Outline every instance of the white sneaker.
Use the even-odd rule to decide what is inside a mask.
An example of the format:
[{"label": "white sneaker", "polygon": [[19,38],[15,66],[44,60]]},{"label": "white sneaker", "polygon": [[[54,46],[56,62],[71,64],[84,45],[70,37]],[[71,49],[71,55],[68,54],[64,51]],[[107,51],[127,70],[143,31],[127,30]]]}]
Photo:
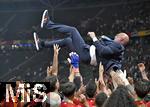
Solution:
[{"label": "white sneaker", "polygon": [[48,14],[48,10],[45,10],[43,13],[41,23],[41,28],[43,28],[46,23],[47,23],[49,18]]},{"label": "white sneaker", "polygon": [[33,33],[34,39],[34,40],[37,51],[39,51],[39,45],[38,42],[39,44],[39,39],[36,33],[36,32]]}]

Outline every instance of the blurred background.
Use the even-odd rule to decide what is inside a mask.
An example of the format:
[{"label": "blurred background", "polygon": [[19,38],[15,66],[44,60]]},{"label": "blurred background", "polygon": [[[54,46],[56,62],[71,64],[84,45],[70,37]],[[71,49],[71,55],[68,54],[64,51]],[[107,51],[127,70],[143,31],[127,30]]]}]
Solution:
[{"label": "blurred background", "polygon": [[[131,40],[129,44],[126,48],[125,56],[123,60],[123,69],[127,69],[128,75],[134,75],[137,68],[136,66],[139,62],[143,62],[146,64],[146,68],[150,71],[150,0],[0,0],[0,81],[14,81],[18,80],[33,81],[42,81],[46,76],[46,68],[52,63],[53,55],[53,49],[44,49],[38,53],[35,49],[33,39],[33,32],[36,31],[41,39],[56,39],[64,37],[66,35],[62,35],[57,32],[52,31],[40,28],[41,17],[44,10],[48,9],[51,20],[68,25],[77,27],[84,39],[87,43],[91,44],[91,40],[87,36],[87,31],[94,31],[99,38],[102,35],[106,35],[112,38],[119,32],[126,32],[130,36]],[[69,52],[66,52],[67,48],[61,49],[59,57],[59,72],[61,78],[69,74],[69,67],[66,60]],[[90,66],[85,65],[81,62],[80,67],[81,74],[83,75],[85,81],[91,78],[96,74],[97,68]]]}]

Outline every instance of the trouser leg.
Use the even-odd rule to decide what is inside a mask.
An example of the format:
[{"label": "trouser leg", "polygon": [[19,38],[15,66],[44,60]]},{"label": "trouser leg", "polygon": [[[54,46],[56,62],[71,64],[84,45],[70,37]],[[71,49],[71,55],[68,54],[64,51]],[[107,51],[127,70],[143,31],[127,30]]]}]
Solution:
[{"label": "trouser leg", "polygon": [[68,47],[72,52],[74,49],[72,42],[72,40],[69,36],[68,38],[56,40],[48,41],[47,39],[46,41],[42,40],[41,42],[41,46],[47,48],[51,47],[55,44],[57,44],[61,47]]},{"label": "trouser leg", "polygon": [[72,43],[71,42],[71,47],[67,45],[69,44],[67,39],[67,42],[66,39],[54,41],[50,42],[53,44],[57,42],[61,45],[63,46],[67,46],[72,49],[73,46],[74,51],[75,51],[79,54],[80,58],[81,59],[86,60],[90,60],[89,50],[86,48],[84,47],[89,47],[89,45],[85,43],[85,42],[78,31],[75,27],[67,26],[68,25],[57,24],[51,21],[50,20],[46,26],[47,29],[53,29],[59,32],[64,33],[70,36],[71,41]]}]

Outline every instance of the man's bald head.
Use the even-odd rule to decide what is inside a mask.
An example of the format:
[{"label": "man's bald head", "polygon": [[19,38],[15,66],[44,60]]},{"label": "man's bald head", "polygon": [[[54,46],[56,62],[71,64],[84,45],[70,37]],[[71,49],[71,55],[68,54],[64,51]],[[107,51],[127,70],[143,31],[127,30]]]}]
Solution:
[{"label": "man's bald head", "polygon": [[129,36],[125,33],[118,33],[115,37],[114,41],[115,41],[123,45],[126,45],[129,41]]}]

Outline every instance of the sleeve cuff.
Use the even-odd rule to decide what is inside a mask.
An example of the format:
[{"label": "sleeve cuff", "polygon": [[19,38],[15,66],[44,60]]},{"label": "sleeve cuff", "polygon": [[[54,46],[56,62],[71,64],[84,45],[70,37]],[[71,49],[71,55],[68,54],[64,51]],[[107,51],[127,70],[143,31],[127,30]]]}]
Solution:
[{"label": "sleeve cuff", "polygon": [[93,42],[98,41],[97,37],[94,37],[93,40]]}]

